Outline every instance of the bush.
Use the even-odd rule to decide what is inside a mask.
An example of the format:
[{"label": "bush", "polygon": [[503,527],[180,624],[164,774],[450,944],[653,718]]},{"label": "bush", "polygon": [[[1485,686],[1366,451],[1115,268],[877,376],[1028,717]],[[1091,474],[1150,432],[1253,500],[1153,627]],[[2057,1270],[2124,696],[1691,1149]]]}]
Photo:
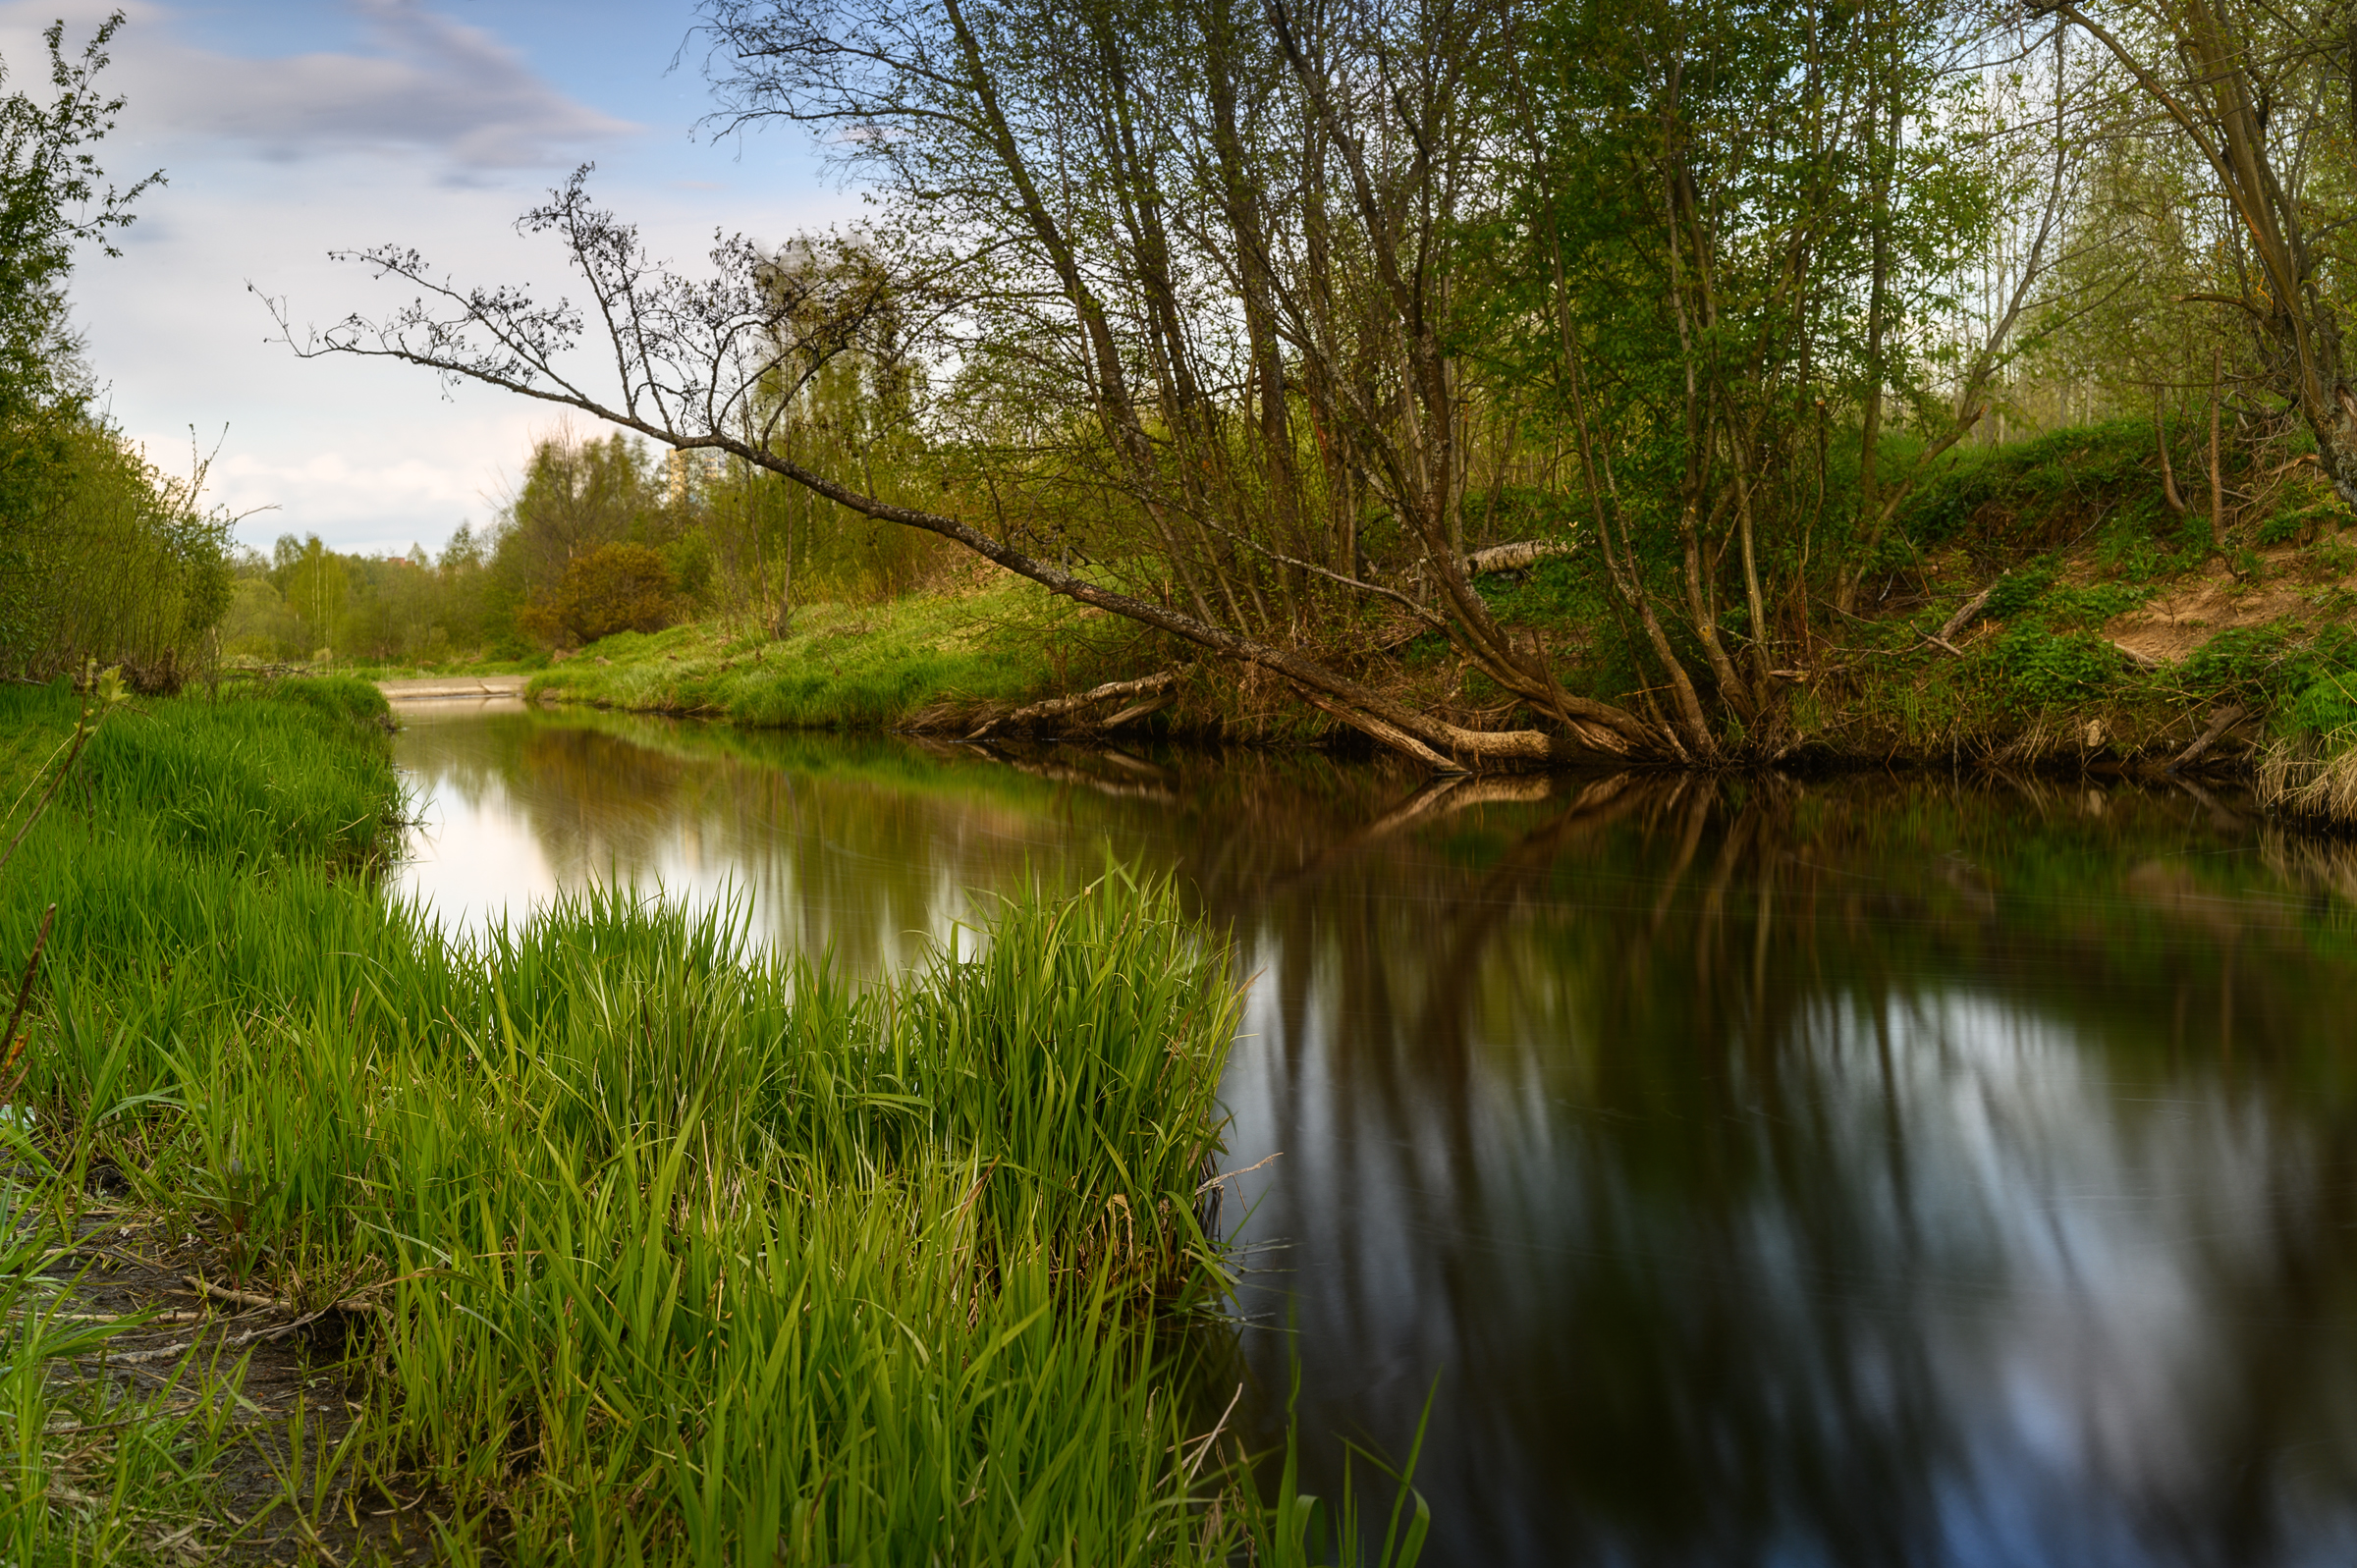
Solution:
[{"label": "bush", "polygon": [[2357,670],[2331,669],[2318,671],[2313,678],[2295,692],[2279,711],[2275,728],[2287,734],[2325,738],[2338,737],[2357,729]]},{"label": "bush", "polygon": [[221,628],[221,649],[226,656],[270,661],[299,659],[307,649],[301,619],[286,602],[279,590],[265,577],[249,576],[237,579]]},{"label": "bush", "polygon": [[1996,586],[1985,609],[1986,616],[1992,621],[2011,620],[2034,609],[2058,576],[2062,565],[2058,558],[2048,556],[2026,563],[2006,574]]},{"label": "bush", "polygon": [[623,631],[653,632],[671,625],[676,618],[672,571],[660,553],[641,544],[606,544],[571,563],[553,598],[518,611],[518,629],[543,643],[583,645]]},{"label": "bush", "polygon": [[2040,707],[2081,699],[2110,685],[2119,674],[2118,652],[2101,637],[2083,633],[2057,634],[2034,621],[2009,629],[1994,645],[1993,654],[2018,698]]},{"label": "bush", "polygon": [[0,466],[9,470],[8,492],[0,509],[0,668],[36,679],[79,669],[87,658],[120,666],[138,690],[171,690],[208,661],[212,633],[230,607],[234,583],[228,560],[228,518],[199,507],[196,482],[165,475],[110,425],[68,411],[0,425]]},{"label": "bush", "polygon": [[2186,689],[2215,696],[2240,695],[2256,699],[2298,680],[2314,649],[2294,641],[2290,627],[2277,624],[2227,628],[2215,635],[2185,660],[2179,677]]}]

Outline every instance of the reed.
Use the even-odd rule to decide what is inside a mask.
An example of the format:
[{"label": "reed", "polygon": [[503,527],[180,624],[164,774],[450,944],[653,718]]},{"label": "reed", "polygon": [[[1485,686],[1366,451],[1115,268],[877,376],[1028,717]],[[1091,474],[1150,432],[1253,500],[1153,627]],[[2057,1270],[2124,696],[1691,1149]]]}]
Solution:
[{"label": "reed", "polygon": [[[400,812],[369,688],[323,682],[213,699],[185,697],[113,718],[0,887],[0,968],[57,902],[24,1087],[39,1130],[14,1138],[47,1186],[60,1231],[94,1162],[123,1171],[137,1206],[200,1242],[209,1270],[357,1326],[353,1354],[371,1370],[368,1414],[335,1451],[287,1469],[285,1508],[316,1514],[356,1487],[429,1493],[443,1550],[530,1561],[1217,1562],[1257,1539],[1262,1561],[1307,1562],[1302,1532],[1266,1514],[1192,1395],[1189,1335],[1168,1330],[1226,1285],[1195,1202],[1220,1146],[1216,1088],[1236,1016],[1227,951],[1181,915],[1169,888],[1112,873],[1072,897],[1025,892],[904,983],[852,989],[817,963],[757,951],[738,910],[693,914],[622,889],[582,894],[463,945],[355,874],[381,856]],[[0,689],[0,762],[23,773],[76,710],[65,690]]]}]

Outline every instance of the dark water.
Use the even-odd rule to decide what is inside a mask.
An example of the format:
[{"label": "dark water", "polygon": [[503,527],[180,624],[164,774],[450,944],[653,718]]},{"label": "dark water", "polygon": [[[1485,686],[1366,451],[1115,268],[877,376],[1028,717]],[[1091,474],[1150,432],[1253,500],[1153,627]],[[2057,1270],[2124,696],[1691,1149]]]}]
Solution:
[{"label": "dark water", "polygon": [[936,754],[904,744],[765,737],[646,721],[437,707],[413,709],[397,745],[431,819],[406,881],[460,922],[590,876],[630,875],[696,897],[739,887],[762,937],[831,949],[851,971],[891,970],[969,911],[965,891],[1092,876],[1108,853],[1175,873],[1206,915],[1233,926],[1251,1000],[1228,1084],[1233,1166],[1280,1156],[1238,1185],[1227,1215],[1254,1267],[1238,1372],[1255,1441],[1280,1434],[1291,1353],[1318,1489],[1334,1489],[1338,1436],[1400,1454],[1436,1388],[1419,1485],[1434,1508],[1433,1561],[1453,1564],[2353,1564],[2357,1549],[2357,847],[2282,836],[2226,801],[2185,790],[1867,780],[1745,786],[1562,781],[1420,790],[1413,775],[1304,758]]}]

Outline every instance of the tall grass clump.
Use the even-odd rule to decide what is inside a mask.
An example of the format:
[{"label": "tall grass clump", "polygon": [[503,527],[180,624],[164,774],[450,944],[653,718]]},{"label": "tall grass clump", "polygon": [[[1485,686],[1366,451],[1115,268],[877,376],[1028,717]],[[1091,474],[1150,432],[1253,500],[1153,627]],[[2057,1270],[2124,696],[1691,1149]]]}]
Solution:
[{"label": "tall grass clump", "polygon": [[2319,670],[2278,707],[2272,727],[2275,732],[2261,749],[2256,792],[2266,806],[2291,815],[2342,826],[2357,825],[2357,670],[2346,665]]},{"label": "tall grass clump", "polygon": [[[345,1324],[368,1412],[333,1456],[340,1477],[427,1497],[446,1550],[539,1560],[857,1563],[1210,1562],[1273,1535],[1195,1387],[1189,1333],[1226,1282],[1195,1204],[1221,1144],[1215,1092],[1236,1017],[1227,951],[1181,915],[1171,890],[1111,874],[1071,897],[1025,892],[904,982],[856,989],[803,958],[760,952],[737,911],[693,913],[618,889],[583,893],[462,945],[361,877],[399,814],[370,690],[322,682],[211,700],[186,697],[116,715],[0,887],[0,959],[26,951],[41,909],[58,904],[22,1091],[40,1118],[24,1151],[67,1209],[90,1168],[110,1165],[162,1231],[194,1238],[191,1265]],[[0,689],[0,759],[22,772],[77,711],[66,690]]]},{"label": "tall grass clump", "polygon": [[[981,959],[943,956],[908,986],[856,993],[800,961],[746,959],[733,924],[596,892],[487,939],[440,1014],[398,1006],[372,1031],[373,997],[343,1026],[330,989],[273,1074],[317,1097],[307,1108],[266,1092],[213,1111],[212,1167],[240,1149],[279,1232],[295,1221],[292,1189],[354,1193],[352,1280],[393,1272],[392,1398],[404,1443],[382,1462],[422,1467],[460,1497],[497,1503],[524,1548],[729,1558],[773,1541],[795,1561],[890,1562],[1167,1558],[1196,1529],[1178,1454],[1185,1412],[1146,1309],[1214,1267],[1191,1206],[1215,1133],[1210,1097],[1233,1026],[1221,954],[1180,921],[1167,892],[1112,881],[1069,900],[1016,899]],[[353,1087],[332,1071],[389,1027],[398,1073]],[[307,1125],[351,1116],[367,1129],[330,1149]]]}]

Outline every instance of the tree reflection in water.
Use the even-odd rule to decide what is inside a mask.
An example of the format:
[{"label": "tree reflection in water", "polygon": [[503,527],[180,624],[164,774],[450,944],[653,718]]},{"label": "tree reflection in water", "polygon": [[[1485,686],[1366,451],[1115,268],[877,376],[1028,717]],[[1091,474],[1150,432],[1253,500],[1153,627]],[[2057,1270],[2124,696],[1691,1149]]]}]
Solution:
[{"label": "tree reflection in water", "polygon": [[1229,1085],[1233,1164],[1284,1152],[1229,1195],[1253,1265],[1231,1375],[1255,1386],[1253,1441],[1277,1441],[1292,1355],[1319,1486],[1334,1490],[1340,1436],[1401,1451],[1435,1375],[1440,1388],[1420,1482],[1435,1509],[1434,1560],[1453,1563],[2231,1564],[2357,1560],[2357,1097],[2344,1021],[2357,1017],[2357,850],[2270,832],[2209,794],[2015,782],[1418,781],[1384,767],[1267,755],[996,754],[777,736],[522,709],[414,721],[399,741],[442,846],[405,876],[449,910],[612,874],[706,897],[733,882],[761,939],[828,948],[852,972],[890,971],[969,910],[963,891],[1094,876],[1109,853],[1177,876],[1207,916],[1233,929],[1253,999]]}]

